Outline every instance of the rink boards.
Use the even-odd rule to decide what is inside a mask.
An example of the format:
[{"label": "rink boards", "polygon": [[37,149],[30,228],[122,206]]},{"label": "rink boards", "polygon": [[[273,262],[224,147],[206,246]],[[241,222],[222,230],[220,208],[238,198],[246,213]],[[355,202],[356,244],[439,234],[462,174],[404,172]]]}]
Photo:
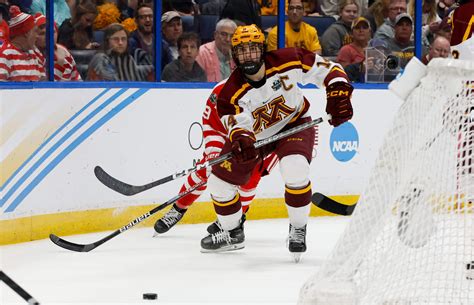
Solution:
[{"label": "rink boards", "polygon": [[[122,88],[36,89],[0,90],[0,210],[0,245],[44,238],[52,232],[65,235],[116,229],[159,204],[175,196],[184,180],[179,179],[129,198],[108,189],[95,178],[93,169],[98,164],[112,175],[128,183],[141,185],[193,166],[193,160],[201,158],[201,117],[210,89]],[[385,89],[355,89],[353,96],[354,117],[351,123],[334,129],[326,123],[318,126],[318,141],[311,169],[311,178],[314,191],[333,196],[347,203],[354,203],[363,189],[383,138],[401,102],[397,97]],[[287,217],[283,197],[283,185],[277,166],[272,174],[261,181],[256,198],[249,213],[251,219]],[[211,222],[215,217],[207,191],[185,216],[183,223]],[[319,89],[302,89],[312,104],[310,111],[314,119],[325,114],[325,92]],[[313,206],[312,216],[329,215]],[[152,225],[157,217],[153,217],[144,224]]]}]

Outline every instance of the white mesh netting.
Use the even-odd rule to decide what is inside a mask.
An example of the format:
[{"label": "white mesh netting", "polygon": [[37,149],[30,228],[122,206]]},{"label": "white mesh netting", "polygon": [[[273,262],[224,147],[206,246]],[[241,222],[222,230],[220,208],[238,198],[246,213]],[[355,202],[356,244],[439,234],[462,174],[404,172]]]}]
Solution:
[{"label": "white mesh netting", "polygon": [[473,207],[469,201],[474,198],[474,161],[472,165],[474,143],[474,63],[445,59],[430,62],[426,75],[400,108],[380,150],[366,188],[360,198],[350,222],[327,261],[302,287],[298,304],[353,305],[416,305],[439,304],[474,305],[474,269],[470,275],[467,265],[474,260]]}]

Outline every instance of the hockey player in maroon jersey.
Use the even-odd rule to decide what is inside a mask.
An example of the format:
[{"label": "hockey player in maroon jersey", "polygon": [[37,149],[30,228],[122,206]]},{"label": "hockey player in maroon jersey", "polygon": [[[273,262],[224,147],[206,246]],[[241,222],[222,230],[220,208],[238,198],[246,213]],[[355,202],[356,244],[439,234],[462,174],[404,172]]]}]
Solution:
[{"label": "hockey player in maroon jersey", "polygon": [[[202,118],[203,134],[205,149],[202,158],[198,164],[202,164],[208,160],[218,157],[224,145],[227,134],[225,129],[217,114],[216,105],[217,97],[225,82],[225,80],[215,86],[211,94],[207,100],[205,109]],[[161,234],[165,233],[180,221],[189,207],[193,204],[206,189],[206,184],[177,201],[168,212],[155,223],[154,228],[157,234]],[[256,189],[261,177],[269,173],[273,167],[277,164],[278,160],[275,154],[271,154],[263,161],[263,166],[257,167],[253,170],[251,177],[244,185],[238,187],[238,191],[242,202],[243,222],[245,219],[245,214],[249,208],[249,204],[254,198],[256,193]],[[188,189],[193,187],[202,181],[207,181],[210,174],[210,168],[204,168],[188,175],[185,182],[180,189],[180,194]],[[218,220],[208,227],[208,233],[215,233],[221,229]]]},{"label": "hockey player in maroon jersey", "polygon": [[259,166],[266,155],[274,152],[278,156],[281,174],[285,184],[285,200],[289,217],[288,248],[297,263],[302,253],[306,251],[306,226],[310,211],[311,185],[309,178],[309,171],[315,134],[314,129],[307,129],[257,150],[253,147],[255,142],[311,120],[308,110],[311,105],[297,85],[312,83],[321,88],[326,87],[327,100],[326,112],[332,116],[328,123],[337,126],[351,119],[353,112],[350,99],[353,90],[343,69],[340,65],[326,60],[322,57],[304,49],[294,48],[281,49],[270,52],[265,52],[264,34],[254,25],[238,26],[232,38],[232,55],[238,67],[232,73],[218,96],[217,105],[218,114],[226,129],[228,136],[221,153],[233,152],[233,158],[213,167],[208,182],[208,186],[219,221],[224,230],[207,236],[201,240],[201,252],[215,252],[240,249],[244,247],[245,237],[241,221],[242,209],[237,186],[245,184],[249,179],[254,168]]},{"label": "hockey player in maroon jersey", "polygon": [[473,35],[474,27],[474,0],[464,0],[458,2],[460,6],[453,11],[449,17],[452,24],[451,49],[453,57],[459,59],[474,60],[474,39]]}]

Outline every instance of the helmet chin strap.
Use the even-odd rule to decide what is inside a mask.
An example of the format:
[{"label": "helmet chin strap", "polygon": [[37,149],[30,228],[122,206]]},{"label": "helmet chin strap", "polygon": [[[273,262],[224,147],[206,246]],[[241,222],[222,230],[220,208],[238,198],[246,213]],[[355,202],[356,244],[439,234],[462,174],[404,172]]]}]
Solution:
[{"label": "helmet chin strap", "polygon": [[240,69],[243,70],[241,71],[248,75],[252,75],[257,74],[263,64],[263,62],[262,60],[258,62],[245,62],[240,65]]}]

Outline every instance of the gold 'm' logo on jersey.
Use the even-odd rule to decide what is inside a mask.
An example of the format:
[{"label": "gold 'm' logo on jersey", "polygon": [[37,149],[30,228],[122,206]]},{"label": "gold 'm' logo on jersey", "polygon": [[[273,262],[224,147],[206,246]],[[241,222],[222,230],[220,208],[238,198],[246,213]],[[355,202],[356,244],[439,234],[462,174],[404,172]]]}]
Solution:
[{"label": "gold 'm' logo on jersey", "polygon": [[224,161],[220,164],[220,168],[221,167],[225,169],[229,172],[232,172],[232,163],[226,160]]},{"label": "gold 'm' logo on jersey", "polygon": [[285,100],[283,96],[279,96],[270,102],[256,109],[252,112],[255,122],[253,128],[256,133],[268,128],[282,120],[294,112],[294,109],[289,107],[285,104]]}]

